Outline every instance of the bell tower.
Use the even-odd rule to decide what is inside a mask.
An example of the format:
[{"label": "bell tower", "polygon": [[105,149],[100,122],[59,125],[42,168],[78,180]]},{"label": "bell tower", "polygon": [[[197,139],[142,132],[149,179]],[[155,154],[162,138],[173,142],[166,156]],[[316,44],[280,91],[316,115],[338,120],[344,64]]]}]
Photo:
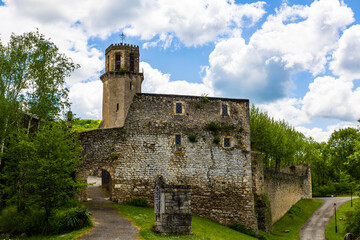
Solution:
[{"label": "bell tower", "polygon": [[103,95],[102,118],[101,128],[123,127],[129,108],[136,93],[141,93],[141,86],[143,79],[143,73],[139,73],[139,47],[127,44],[119,43],[121,44],[112,44],[105,50],[105,73],[99,77],[103,83]]}]

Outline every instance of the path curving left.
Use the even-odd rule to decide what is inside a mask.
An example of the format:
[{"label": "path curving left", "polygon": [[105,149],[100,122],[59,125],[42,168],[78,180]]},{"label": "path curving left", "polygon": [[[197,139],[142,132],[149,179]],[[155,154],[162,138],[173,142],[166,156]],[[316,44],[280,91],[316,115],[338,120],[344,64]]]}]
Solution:
[{"label": "path curving left", "polygon": [[335,197],[329,198],[317,198],[323,200],[323,204],[320,206],[303,226],[300,232],[300,240],[326,240],[325,235],[325,231],[327,226],[331,219],[334,214],[334,203],[336,203],[338,209],[343,204],[351,199],[350,197]]},{"label": "path curving left", "polygon": [[134,227],[130,221],[123,217],[118,214],[112,203],[105,195],[101,187],[95,185],[88,187],[88,197],[89,198],[88,206],[93,215],[93,219],[94,227],[91,231],[76,239],[83,240],[135,240],[139,239],[138,234],[138,229]]}]

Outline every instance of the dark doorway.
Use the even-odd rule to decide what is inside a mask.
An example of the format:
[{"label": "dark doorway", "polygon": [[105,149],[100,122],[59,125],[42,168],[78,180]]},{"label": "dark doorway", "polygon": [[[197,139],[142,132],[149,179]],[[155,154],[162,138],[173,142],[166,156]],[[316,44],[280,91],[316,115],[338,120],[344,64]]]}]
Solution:
[{"label": "dark doorway", "polygon": [[110,192],[111,177],[109,172],[103,169],[101,171],[101,184],[106,190]]}]

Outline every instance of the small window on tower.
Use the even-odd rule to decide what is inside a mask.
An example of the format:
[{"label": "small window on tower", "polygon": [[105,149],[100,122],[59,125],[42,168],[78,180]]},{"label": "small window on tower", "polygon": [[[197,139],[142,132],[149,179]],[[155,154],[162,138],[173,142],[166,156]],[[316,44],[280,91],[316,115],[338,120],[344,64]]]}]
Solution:
[{"label": "small window on tower", "polygon": [[109,63],[110,59],[109,61],[109,56],[107,56],[107,71],[111,70],[109,68]]},{"label": "small window on tower", "polygon": [[221,107],[221,115],[224,116],[229,116],[228,107],[228,105],[226,104],[222,104]]},{"label": "small window on tower", "polygon": [[133,88],[133,85],[131,81],[130,82],[130,90],[134,89]]},{"label": "small window on tower", "polygon": [[231,137],[224,137],[223,142],[223,147],[226,148],[230,148],[231,146]]},{"label": "small window on tower", "polygon": [[135,59],[134,58],[134,54],[131,53],[130,56],[130,72],[134,72],[135,71],[134,67],[135,69],[135,65],[134,61]]},{"label": "small window on tower", "polygon": [[177,145],[181,145],[181,134],[175,134],[175,144]]},{"label": "small window on tower", "polygon": [[121,55],[120,53],[116,53],[115,58],[115,71],[120,71],[121,65]]},{"label": "small window on tower", "polygon": [[119,104],[117,102],[117,107],[116,111],[120,110],[119,109]]}]

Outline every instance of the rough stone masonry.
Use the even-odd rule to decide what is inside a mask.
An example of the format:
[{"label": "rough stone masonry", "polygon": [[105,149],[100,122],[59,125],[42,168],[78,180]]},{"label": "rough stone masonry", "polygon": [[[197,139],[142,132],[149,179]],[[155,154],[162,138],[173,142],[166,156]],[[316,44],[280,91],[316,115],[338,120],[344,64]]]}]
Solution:
[{"label": "rough stone masonry", "polygon": [[[198,97],[148,94],[136,94],[128,112],[124,127],[92,130],[81,133],[81,140],[86,158],[83,166],[79,173],[79,177],[86,178],[90,171],[100,168],[108,171],[111,176],[111,197],[113,201],[125,202],[133,198],[145,198],[152,203],[154,194],[153,187],[157,175],[163,176],[167,184],[180,185],[190,185],[192,189],[192,206],[191,210],[193,214],[209,218],[226,225],[233,223],[240,223],[256,231],[257,225],[254,210],[254,199],[252,189],[252,184],[250,150],[249,108],[249,100]],[[184,114],[175,114],[176,103],[182,103]],[[227,105],[228,115],[222,116],[221,109],[223,104]]]},{"label": "rough stone masonry", "polygon": [[[112,201],[126,202],[134,198],[145,198],[152,204],[154,197],[154,183],[157,176],[162,176],[168,185],[191,185],[191,212],[196,215],[208,218],[226,225],[239,223],[257,232],[258,226],[254,209],[254,195],[251,163],[250,138],[249,100],[222,98],[213,98],[202,96],[188,96],[140,93],[144,74],[139,71],[139,47],[126,44],[112,44],[105,50],[105,73],[100,77],[103,83],[103,119],[99,129],[79,133],[86,158],[84,163],[78,173],[78,177],[86,179],[89,173],[101,169],[109,173],[109,188]],[[86,192],[84,191],[81,198],[86,199]],[[311,188],[311,181],[305,186]]]}]

